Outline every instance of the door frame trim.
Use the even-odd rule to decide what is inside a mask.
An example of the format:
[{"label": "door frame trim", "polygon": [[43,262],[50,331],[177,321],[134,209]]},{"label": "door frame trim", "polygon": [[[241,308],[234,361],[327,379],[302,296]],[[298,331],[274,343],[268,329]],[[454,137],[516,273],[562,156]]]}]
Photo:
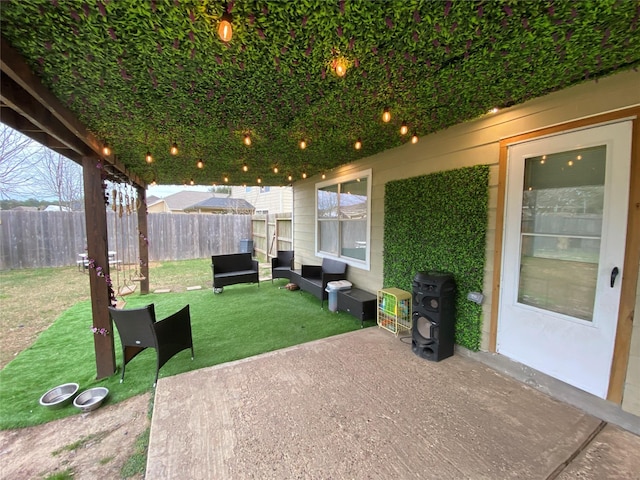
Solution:
[{"label": "door frame trim", "polygon": [[499,309],[500,301],[500,281],[502,273],[502,265],[508,149],[509,145],[545,136],[561,134],[573,130],[593,127],[608,123],[617,122],[627,119],[632,120],[632,136],[628,217],[620,301],[611,371],[607,396],[607,400],[621,405],[630,353],[632,330],[638,278],[638,267],[640,263],[640,121],[640,107],[632,107],[539,129],[500,140],[499,145],[499,161],[497,207],[492,288],[492,300],[490,322],[489,351],[496,353]]}]

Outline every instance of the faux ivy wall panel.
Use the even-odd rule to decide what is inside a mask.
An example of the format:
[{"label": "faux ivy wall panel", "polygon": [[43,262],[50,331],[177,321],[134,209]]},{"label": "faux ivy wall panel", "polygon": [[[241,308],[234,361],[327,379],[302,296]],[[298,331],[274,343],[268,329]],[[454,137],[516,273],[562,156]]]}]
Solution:
[{"label": "faux ivy wall panel", "polygon": [[489,166],[480,165],[401,180],[388,182],[385,187],[384,258],[384,286],[399,288],[411,292],[413,278],[418,271],[445,271],[453,274],[457,284],[456,303],[456,343],[474,351],[479,350],[482,318],[482,306],[465,299],[469,291],[481,292],[484,273],[487,220]]}]

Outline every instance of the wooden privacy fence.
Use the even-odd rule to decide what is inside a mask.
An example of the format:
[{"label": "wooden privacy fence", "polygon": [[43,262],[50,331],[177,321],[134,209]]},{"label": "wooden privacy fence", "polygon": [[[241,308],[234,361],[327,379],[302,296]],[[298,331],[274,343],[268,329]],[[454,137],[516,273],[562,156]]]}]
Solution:
[{"label": "wooden privacy fence", "polygon": [[[0,270],[76,265],[80,254],[85,252],[86,240],[85,212],[0,211]],[[150,213],[147,218],[148,225],[149,261],[207,258],[212,255],[240,252],[240,241],[252,238],[252,220],[250,215],[229,215]],[[137,264],[139,260],[138,249],[139,234],[136,214],[119,216],[108,210],[107,217],[109,250],[116,252],[117,257],[122,263]]]}]

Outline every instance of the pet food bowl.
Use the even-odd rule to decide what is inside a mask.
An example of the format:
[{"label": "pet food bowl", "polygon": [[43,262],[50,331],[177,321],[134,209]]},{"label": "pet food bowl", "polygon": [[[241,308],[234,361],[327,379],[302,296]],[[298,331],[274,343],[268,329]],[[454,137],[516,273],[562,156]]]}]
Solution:
[{"label": "pet food bowl", "polygon": [[83,412],[88,412],[98,408],[109,393],[108,389],[104,387],[94,387],[83,392],[74,399],[73,404]]},{"label": "pet food bowl", "polygon": [[70,404],[73,398],[78,391],[79,387],[78,383],[65,383],[67,384],[60,385],[51,389],[39,398],[39,404],[50,409],[57,409]]}]

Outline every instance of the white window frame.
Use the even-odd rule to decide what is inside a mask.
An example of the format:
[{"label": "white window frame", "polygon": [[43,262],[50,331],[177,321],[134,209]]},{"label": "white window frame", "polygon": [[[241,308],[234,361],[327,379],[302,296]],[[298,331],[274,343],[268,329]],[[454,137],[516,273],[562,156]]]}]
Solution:
[{"label": "white window frame", "polygon": [[[335,259],[343,262],[353,267],[369,271],[370,270],[371,248],[371,201],[372,179],[372,169],[367,169],[350,174],[316,183],[314,191],[315,195],[315,253],[317,257]],[[328,186],[342,184],[359,178],[366,178],[367,182],[367,200],[366,229],[366,253],[364,261],[349,257],[334,254],[320,250],[320,238],[318,211],[318,190]],[[340,220],[338,217],[338,251],[341,251],[341,222],[349,220]]]}]

